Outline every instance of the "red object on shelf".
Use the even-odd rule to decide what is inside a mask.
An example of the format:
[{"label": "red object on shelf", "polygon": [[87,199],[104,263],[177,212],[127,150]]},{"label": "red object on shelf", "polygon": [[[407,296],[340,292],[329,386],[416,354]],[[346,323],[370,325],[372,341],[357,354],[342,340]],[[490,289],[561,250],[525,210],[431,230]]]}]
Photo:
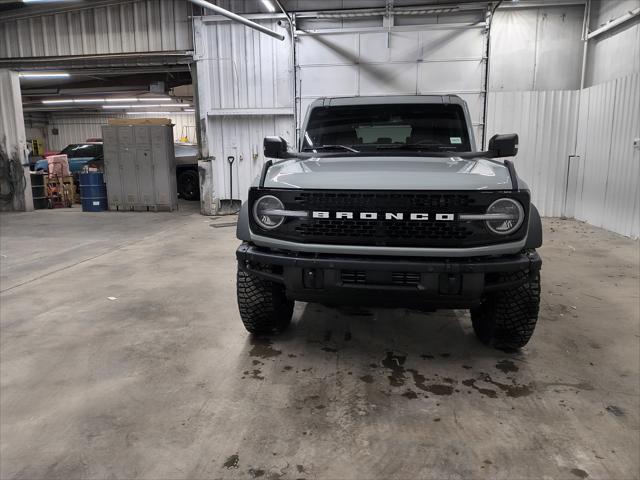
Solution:
[{"label": "red object on shelf", "polygon": [[48,165],[48,171],[49,175],[53,175],[61,177],[70,175],[70,172],[68,160],[66,153],[61,155],[55,155],[47,157]]}]

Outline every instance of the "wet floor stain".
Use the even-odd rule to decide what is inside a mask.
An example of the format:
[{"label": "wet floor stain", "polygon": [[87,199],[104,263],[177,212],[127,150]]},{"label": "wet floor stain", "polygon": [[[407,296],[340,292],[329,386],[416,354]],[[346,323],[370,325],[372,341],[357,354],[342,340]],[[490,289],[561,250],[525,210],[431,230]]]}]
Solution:
[{"label": "wet floor stain", "polygon": [[365,375],[358,378],[365,383],[369,383],[370,384],[374,382],[374,380],[372,376],[370,375]]},{"label": "wet floor stain", "polygon": [[326,351],[324,352],[334,353],[338,352],[338,349],[330,347],[324,346],[326,347],[322,347],[321,350]]},{"label": "wet floor stain", "polygon": [[304,465],[298,464],[297,466],[296,464],[296,468],[298,472],[299,473],[306,473],[306,471]]},{"label": "wet floor stain", "polygon": [[443,358],[448,358],[452,355],[449,353],[443,353],[439,355]]},{"label": "wet floor stain", "polygon": [[423,359],[434,359],[434,356],[429,354],[424,354],[419,356]]},{"label": "wet floor stain", "polygon": [[242,379],[249,377],[250,378],[257,380],[264,380],[265,377],[261,375],[262,373],[260,369],[255,369],[251,370],[244,370]]},{"label": "wet floor stain", "polygon": [[474,367],[467,365],[462,365],[462,368],[468,370],[472,369]]},{"label": "wet floor stain", "polygon": [[500,360],[495,366],[495,368],[501,371],[506,374],[515,372],[519,371],[519,368],[512,360],[506,359],[502,360]]},{"label": "wet floor stain", "polygon": [[265,359],[275,357],[281,355],[282,351],[277,349],[273,348],[273,342],[268,338],[255,337],[251,336],[250,340],[252,347],[249,353],[250,356]]},{"label": "wet floor stain", "polygon": [[462,384],[476,390],[483,395],[492,398],[497,398],[497,393],[495,390],[479,387],[476,383],[476,379],[467,379],[462,381]]},{"label": "wet floor stain", "polygon": [[255,359],[253,361],[252,359],[252,364],[257,366],[258,365],[264,365],[264,363],[259,360]]},{"label": "wet floor stain", "polygon": [[421,390],[432,393],[436,395],[451,395],[454,390],[451,385],[437,384],[427,384],[425,376],[421,374],[416,370],[412,369],[406,369],[412,376],[415,386]]},{"label": "wet floor stain", "polygon": [[417,393],[411,390],[408,390],[400,395],[408,399],[417,399],[418,397]]},{"label": "wet floor stain", "polygon": [[606,408],[607,411],[611,413],[615,416],[624,416],[625,414],[623,410],[619,407],[614,405],[608,405]]},{"label": "wet floor stain", "polygon": [[239,454],[235,454],[228,457],[223,464],[224,467],[228,469],[237,469],[239,464]]},{"label": "wet floor stain", "polygon": [[283,368],[284,371],[288,371],[292,370],[293,367],[289,365],[285,365]]},{"label": "wet floor stain", "polygon": [[441,420],[441,418],[436,418],[432,421],[436,422],[440,422]]},{"label": "wet floor stain", "polygon": [[248,472],[252,478],[259,478],[265,475],[266,471],[262,469],[258,469],[250,468],[248,471]]},{"label": "wet floor stain", "polygon": [[404,364],[406,360],[406,355],[397,355],[390,351],[388,351],[385,358],[381,361],[383,366],[391,371],[391,373],[388,377],[390,385],[396,387],[404,385],[406,378]]},{"label": "wet floor stain", "polygon": [[571,471],[572,474],[577,477],[583,479],[587,478],[589,475],[585,470],[577,468],[573,468]]},{"label": "wet floor stain", "polygon": [[512,384],[507,384],[496,381],[492,379],[490,375],[484,374],[482,378],[483,382],[489,383],[497,387],[505,393],[507,397],[516,398],[524,397],[533,394],[533,388],[532,384],[516,384],[514,380]]}]

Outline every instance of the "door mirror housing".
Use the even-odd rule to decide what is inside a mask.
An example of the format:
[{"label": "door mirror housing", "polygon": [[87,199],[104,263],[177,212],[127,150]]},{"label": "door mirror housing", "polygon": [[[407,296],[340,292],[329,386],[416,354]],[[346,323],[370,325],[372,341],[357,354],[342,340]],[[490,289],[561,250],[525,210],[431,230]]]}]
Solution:
[{"label": "door mirror housing", "polygon": [[519,139],[517,134],[499,134],[493,136],[489,141],[488,150],[493,158],[510,157],[517,155],[518,149],[518,143]]},{"label": "door mirror housing", "polygon": [[264,148],[264,156],[268,158],[287,158],[288,145],[286,141],[282,137],[276,136],[268,136],[264,138],[263,146]]}]

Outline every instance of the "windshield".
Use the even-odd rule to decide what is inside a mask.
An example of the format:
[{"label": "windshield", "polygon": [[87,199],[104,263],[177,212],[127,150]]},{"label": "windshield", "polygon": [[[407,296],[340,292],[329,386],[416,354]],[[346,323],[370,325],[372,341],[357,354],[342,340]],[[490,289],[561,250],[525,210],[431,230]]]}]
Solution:
[{"label": "windshield", "polygon": [[62,150],[61,154],[66,154],[70,158],[92,157],[96,157],[102,154],[102,144],[71,144],[66,147]]},{"label": "windshield", "polygon": [[471,150],[470,141],[463,109],[460,105],[450,104],[385,104],[381,105],[359,105],[324,107],[317,107],[312,110],[302,145],[302,151],[327,150],[355,150],[359,151],[394,150],[429,151],[441,152],[448,151],[467,152]]}]

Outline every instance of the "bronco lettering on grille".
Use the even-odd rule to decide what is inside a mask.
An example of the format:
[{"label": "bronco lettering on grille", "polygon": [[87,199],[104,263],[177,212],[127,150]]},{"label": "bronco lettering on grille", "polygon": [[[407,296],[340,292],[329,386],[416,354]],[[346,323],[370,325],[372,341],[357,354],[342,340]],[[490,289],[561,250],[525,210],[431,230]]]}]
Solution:
[{"label": "bronco lettering on grille", "polygon": [[[386,220],[405,220],[405,213],[401,212],[386,212],[383,214],[378,214],[378,212],[359,212],[359,213],[340,211],[341,212],[318,211],[312,211],[312,218],[319,219],[354,219],[355,216],[361,220],[376,220],[380,217]],[[434,219],[437,221],[454,221],[455,217],[454,213],[437,213],[432,216],[428,213],[415,212],[407,214],[408,219],[414,221],[425,221],[430,219]]]}]

